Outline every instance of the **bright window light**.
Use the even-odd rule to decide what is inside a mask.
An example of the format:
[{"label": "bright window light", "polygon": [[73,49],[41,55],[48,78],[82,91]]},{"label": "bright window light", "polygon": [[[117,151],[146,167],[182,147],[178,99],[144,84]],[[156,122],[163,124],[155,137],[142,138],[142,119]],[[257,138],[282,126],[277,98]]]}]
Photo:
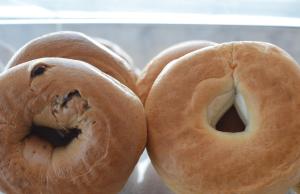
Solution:
[{"label": "bright window light", "polygon": [[43,20],[43,22],[79,22],[82,20],[93,22],[120,23],[153,23],[208,24],[270,25],[300,26],[300,0],[202,0],[130,0],[126,1],[120,0],[91,0],[87,1],[77,0],[0,0],[0,19],[2,22],[13,22],[13,20],[22,20],[26,22],[34,20],[36,22]]}]

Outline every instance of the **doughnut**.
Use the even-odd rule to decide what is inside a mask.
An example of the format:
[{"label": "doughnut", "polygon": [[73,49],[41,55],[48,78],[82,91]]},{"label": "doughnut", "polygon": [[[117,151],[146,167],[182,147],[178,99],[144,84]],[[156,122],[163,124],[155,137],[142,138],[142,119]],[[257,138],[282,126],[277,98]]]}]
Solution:
[{"label": "doughnut", "polygon": [[11,194],[38,194],[42,193],[53,194],[72,194],[76,193],[107,194],[115,194],[120,191],[126,182],[146,144],[146,126],[144,110],[143,106],[139,99],[132,91],[122,84],[89,64],[76,60],[60,58],[42,58],[23,63],[9,69],[4,73],[0,75],[0,113],[1,117],[0,144],[0,191]]},{"label": "doughnut", "polygon": [[142,102],[145,103],[146,99],[154,81],[165,66],[170,62],[186,54],[199,49],[209,46],[215,45],[216,43],[200,40],[196,40],[192,41],[187,41],[179,43],[169,47],[160,53],[151,60],[142,71],[138,77],[137,84],[137,92]]},{"label": "doughnut", "polygon": [[[166,184],[177,194],[284,194],[291,187],[300,182],[300,121],[297,117],[300,113],[300,69],[298,65],[285,51],[269,43],[244,41],[224,43],[192,52],[168,65],[161,73],[152,86],[145,105],[145,110],[147,119],[148,133],[147,151],[155,168]],[[240,119],[245,126],[242,130],[226,130],[221,126],[217,127],[218,123],[231,107],[235,108]],[[230,122],[236,123],[236,117],[231,117]]]},{"label": "doughnut", "polygon": [[130,65],[121,57],[110,49],[91,38],[82,33],[69,31],[62,31],[44,35],[32,40],[19,49],[11,59],[8,63],[6,69],[31,60],[46,57],[53,57],[68,58],[83,61],[95,66],[105,73],[113,77],[134,91],[136,90],[135,85],[136,80],[136,76],[134,71]]}]

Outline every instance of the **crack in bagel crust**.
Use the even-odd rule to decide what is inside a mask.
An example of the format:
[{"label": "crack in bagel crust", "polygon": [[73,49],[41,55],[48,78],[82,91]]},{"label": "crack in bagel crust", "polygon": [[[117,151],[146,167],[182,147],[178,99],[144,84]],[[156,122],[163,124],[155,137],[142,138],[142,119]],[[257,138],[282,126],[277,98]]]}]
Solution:
[{"label": "crack in bagel crust", "polygon": [[[58,124],[59,128],[54,129],[54,128],[43,126],[42,125],[38,126],[34,123],[32,125],[30,134],[25,137],[30,137],[35,135],[47,141],[56,148],[62,146],[67,146],[72,140],[80,135],[82,130],[77,127],[85,125],[79,122],[72,124],[68,123],[69,118],[63,119],[67,115],[72,117],[76,116],[71,120],[77,120],[77,118],[81,118],[86,111],[90,108],[89,104],[87,100],[82,98],[81,93],[77,90],[72,90],[62,97],[56,95],[50,109],[53,117]],[[83,122],[96,122],[94,121],[90,121],[87,117]],[[77,107],[77,111],[73,111],[71,110]],[[73,99],[74,103],[70,103]],[[69,102],[72,106],[68,106]],[[78,106],[74,107],[75,103]],[[39,118],[39,115],[34,116]],[[33,120],[39,120],[37,118]],[[82,122],[82,118],[81,121]]]},{"label": "crack in bagel crust", "polygon": [[[151,159],[156,169],[168,185],[175,193],[194,194],[202,193],[217,194],[230,194],[234,193],[251,194],[281,194],[300,181],[298,173],[300,166],[300,145],[298,141],[300,134],[300,120],[296,118],[300,110],[300,71],[296,62],[283,51],[274,45],[258,42],[234,42],[221,44],[216,46],[194,52],[179,59],[160,74],[160,78],[152,88],[147,99],[145,107],[148,123],[148,141],[147,148]],[[224,104],[231,104],[230,100],[235,100],[238,107],[246,106],[247,109],[240,108],[240,114],[246,122],[247,126],[245,131],[238,133],[226,133],[215,130],[211,125],[208,118],[213,118],[223,110]],[[235,99],[233,94],[228,100],[220,102],[218,106],[209,107],[216,97],[235,89],[245,100]]]},{"label": "crack in bagel crust", "polygon": [[62,107],[66,106],[69,101],[72,100],[72,99],[74,96],[81,97],[80,92],[79,94],[78,90],[76,90],[69,92],[68,95],[64,96],[63,100],[63,104],[62,102],[61,107]]}]

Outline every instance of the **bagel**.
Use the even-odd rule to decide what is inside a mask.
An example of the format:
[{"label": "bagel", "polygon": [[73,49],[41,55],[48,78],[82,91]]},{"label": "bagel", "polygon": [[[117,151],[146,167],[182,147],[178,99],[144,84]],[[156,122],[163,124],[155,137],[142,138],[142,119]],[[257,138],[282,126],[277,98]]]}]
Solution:
[{"label": "bagel", "polygon": [[127,63],[131,65],[133,64],[133,61],[131,57],[118,45],[111,41],[101,38],[95,37],[97,38],[94,38],[96,41],[105,46],[115,53],[121,57],[125,60],[126,60]]},{"label": "bagel", "polygon": [[127,87],[87,63],[75,60],[59,58],[41,58],[24,63],[9,69],[5,73],[0,75],[0,109],[1,119],[0,142],[0,190],[10,194],[37,194],[41,193],[54,194],[72,194],[76,193],[105,194],[115,194],[120,191],[133,169],[146,143],[146,126],[143,106],[138,97]]},{"label": "bagel", "polygon": [[121,57],[117,54],[103,45],[82,33],[69,31],[64,31],[47,34],[34,39],[26,44],[18,50],[8,63],[6,69],[31,60],[46,57],[53,57],[68,58],[83,61],[93,65],[105,73],[113,77],[134,91],[136,90],[135,81],[136,83],[136,76],[134,71],[130,65]]},{"label": "bagel", "polygon": [[140,69],[135,68],[134,65],[133,59],[131,58],[129,54],[128,54],[118,45],[113,42],[112,42],[108,40],[96,37],[95,40],[109,49],[118,55],[122,58],[134,69],[131,70],[135,72],[132,74],[132,78],[135,82],[137,80],[138,70]]},{"label": "bagel", "polygon": [[176,44],[166,49],[153,58],[146,66],[138,77],[137,84],[137,92],[140,98],[144,105],[149,92],[156,78],[166,65],[170,62],[186,54],[191,52],[205,47],[210,46],[216,45],[217,44],[212,42],[199,40],[195,40],[193,41],[188,41]]},{"label": "bagel", "polygon": [[[300,121],[297,117],[300,113],[300,69],[297,63],[283,50],[269,43],[257,42],[230,42],[192,52],[177,60],[172,62],[164,69],[154,83],[147,99],[145,109],[148,124],[148,138],[147,149],[153,165],[168,186],[177,194],[283,194],[291,187],[297,184],[300,179]],[[241,131],[216,129],[216,125],[224,113],[232,106],[236,108],[240,118],[246,127]],[[230,122],[236,122],[233,118]]]}]

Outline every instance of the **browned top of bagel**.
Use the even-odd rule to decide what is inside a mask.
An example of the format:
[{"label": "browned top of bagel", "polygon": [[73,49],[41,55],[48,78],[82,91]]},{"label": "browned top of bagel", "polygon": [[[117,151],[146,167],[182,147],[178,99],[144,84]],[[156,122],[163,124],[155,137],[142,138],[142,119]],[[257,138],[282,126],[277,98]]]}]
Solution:
[{"label": "browned top of bagel", "polygon": [[28,61],[35,59],[46,57],[58,57],[74,59],[83,61],[93,65],[102,71],[113,77],[130,88],[135,92],[135,82],[136,76],[134,71],[130,65],[124,59],[114,52],[98,42],[94,40],[82,33],[69,31],[61,31],[63,32],[58,32],[47,34],[32,40],[19,49],[8,63],[7,68],[9,68]]},{"label": "browned top of bagel", "polygon": [[108,48],[114,52],[127,61],[127,63],[132,65],[133,64],[133,60],[132,59],[120,46],[113,42],[106,39],[95,37],[94,38],[94,39]]},{"label": "browned top of bagel", "polygon": [[[147,148],[152,161],[157,170],[172,190],[179,194],[269,194],[284,194],[288,188],[299,182],[300,152],[300,121],[298,117],[300,113],[300,69],[296,62],[283,50],[271,44],[260,42],[233,42],[218,45],[190,53],[169,65],[163,70],[150,91],[145,107],[148,124],[148,141]],[[246,127],[245,131],[237,133],[224,132],[215,130],[212,120],[217,120],[227,104],[238,95],[242,96],[245,103]]]},{"label": "browned top of bagel", "polygon": [[184,55],[193,51],[209,46],[211,46],[217,44],[209,41],[197,40],[193,40],[195,41],[188,41],[176,44],[169,47],[160,53],[151,60],[143,70],[139,76],[138,75],[137,86],[137,92],[140,97],[142,102],[145,103],[146,99],[154,81],[165,66],[172,61],[183,56]]},{"label": "browned top of bagel", "polygon": [[[63,194],[86,193],[115,194],[122,188],[135,165],[146,143],[146,127],[143,106],[137,96],[125,86],[87,63],[75,60],[59,58],[43,58],[24,63],[9,69],[0,76],[0,158],[0,189],[7,193],[40,193]],[[50,131],[56,131],[69,141],[65,144],[54,145],[41,135]]]}]

